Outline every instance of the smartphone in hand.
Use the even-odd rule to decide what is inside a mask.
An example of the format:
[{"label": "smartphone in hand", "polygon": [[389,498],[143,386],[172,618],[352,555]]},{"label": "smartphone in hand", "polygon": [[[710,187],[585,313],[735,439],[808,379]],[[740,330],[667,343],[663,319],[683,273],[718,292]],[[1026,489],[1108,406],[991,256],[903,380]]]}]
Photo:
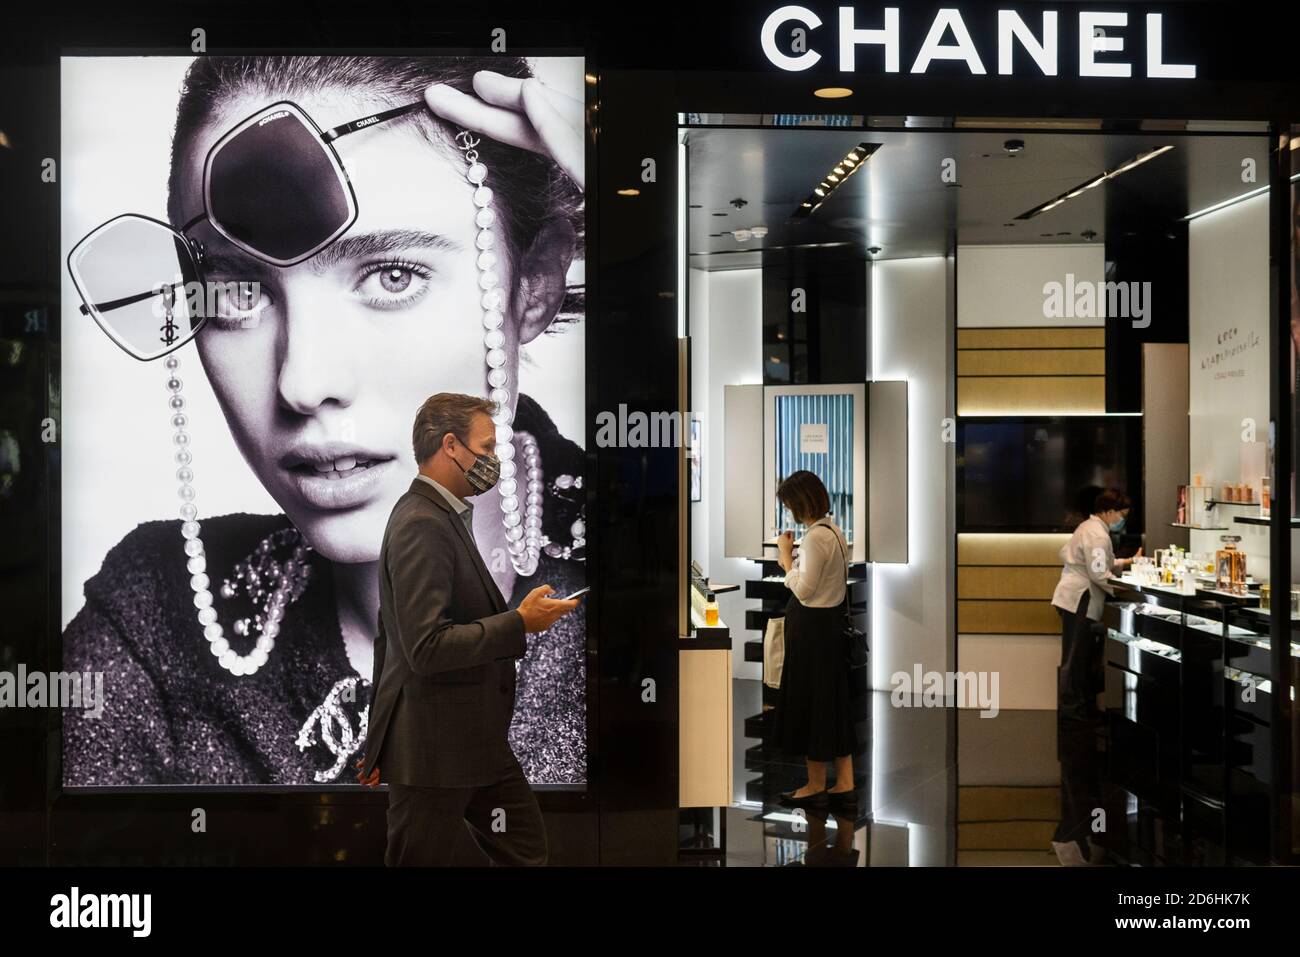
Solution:
[{"label": "smartphone in hand", "polygon": [[562,600],[573,600],[585,594],[590,591],[590,586],[587,586],[569,595],[565,596]]}]

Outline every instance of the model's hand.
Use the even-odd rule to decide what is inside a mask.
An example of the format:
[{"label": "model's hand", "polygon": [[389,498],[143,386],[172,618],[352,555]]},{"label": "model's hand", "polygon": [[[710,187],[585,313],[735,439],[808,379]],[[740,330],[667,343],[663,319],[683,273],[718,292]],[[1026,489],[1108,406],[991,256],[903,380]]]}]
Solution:
[{"label": "model's hand", "polygon": [[435,84],[426,89],[425,100],[433,112],[454,125],[480,133],[494,140],[551,157],[581,190],[584,184],[584,106],[582,102],[547,87],[539,79],[509,77],[490,71],[477,71],[472,80],[475,97],[442,84]]},{"label": "model's hand", "polygon": [[364,758],[358,760],[354,765],[359,769],[356,777],[359,783],[371,787],[379,786],[380,781],[380,769],[377,765],[373,768],[369,777],[363,779],[361,770],[364,764]]},{"label": "model's hand", "polygon": [[580,599],[555,599],[547,597],[555,592],[549,585],[541,585],[529,592],[516,609],[524,621],[525,631],[530,633],[544,631],[556,621],[577,607]]}]

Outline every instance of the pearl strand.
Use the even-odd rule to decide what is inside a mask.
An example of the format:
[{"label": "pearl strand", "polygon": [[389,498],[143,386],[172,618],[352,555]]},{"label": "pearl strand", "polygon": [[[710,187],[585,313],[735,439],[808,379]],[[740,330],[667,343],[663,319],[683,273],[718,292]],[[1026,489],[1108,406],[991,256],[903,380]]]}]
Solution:
[{"label": "pearl strand", "polygon": [[501,463],[500,488],[502,519],[511,560],[518,574],[528,577],[535,574],[543,543],[541,534],[542,492],[540,458],[533,436],[520,433],[524,447],[525,473],[525,513],[520,519],[511,410],[502,327],[504,320],[504,296],[500,286],[499,257],[493,250],[495,238],[492,228],[496,219],[495,211],[490,208],[494,192],[485,185],[488,173],[486,165],[481,162],[476,148],[480,140],[467,131],[461,131],[455,138],[467,161],[466,178],[474,186],[473,201],[478,210],[476,214],[479,279],[486,355],[488,396],[495,406],[492,418],[496,428],[495,451]]},{"label": "pearl strand", "polygon": [[[163,362],[168,372],[167,388],[174,430],[173,443],[177,448],[174,458],[179,467],[175,475],[181,483],[178,493],[183,503],[180,509],[184,547],[197,616],[210,650],[224,669],[237,676],[252,675],[265,664],[272,649],[295,576],[290,574],[282,575],[268,605],[255,647],[250,653],[241,656],[231,648],[217,617],[206,569],[206,556],[194,500],[197,495],[193,486],[192,456],[182,393],[183,384],[177,375],[179,359],[171,354]],[[295,550],[295,559],[301,560],[303,548],[300,544]]]}]

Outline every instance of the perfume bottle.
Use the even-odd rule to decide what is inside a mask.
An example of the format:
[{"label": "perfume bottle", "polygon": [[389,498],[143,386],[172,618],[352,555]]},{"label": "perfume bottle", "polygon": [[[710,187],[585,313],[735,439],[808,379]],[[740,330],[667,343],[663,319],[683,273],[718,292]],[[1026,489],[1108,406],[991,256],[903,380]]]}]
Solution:
[{"label": "perfume bottle", "polygon": [[706,596],[705,611],[705,624],[709,627],[716,627],[719,622],[719,609],[714,592],[708,592]]},{"label": "perfume bottle", "polygon": [[1225,543],[1224,547],[1216,552],[1216,590],[1233,594],[1242,595],[1246,594],[1246,554],[1236,548],[1236,542],[1240,541],[1240,536],[1221,536],[1221,540]]}]

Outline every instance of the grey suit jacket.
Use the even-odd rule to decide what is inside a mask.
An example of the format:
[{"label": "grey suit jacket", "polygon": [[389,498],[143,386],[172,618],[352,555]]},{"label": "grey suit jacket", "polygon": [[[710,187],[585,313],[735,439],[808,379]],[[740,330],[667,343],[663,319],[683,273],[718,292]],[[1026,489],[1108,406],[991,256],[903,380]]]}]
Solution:
[{"label": "grey suit jacket", "polygon": [[379,627],[374,649],[373,694],[362,775],[367,777],[378,764],[382,782],[435,787],[483,786],[500,780],[515,761],[507,739],[515,702],[516,660],[527,651],[523,618],[508,607],[464,524],[437,490],[417,478],[392,509],[381,546]]}]

